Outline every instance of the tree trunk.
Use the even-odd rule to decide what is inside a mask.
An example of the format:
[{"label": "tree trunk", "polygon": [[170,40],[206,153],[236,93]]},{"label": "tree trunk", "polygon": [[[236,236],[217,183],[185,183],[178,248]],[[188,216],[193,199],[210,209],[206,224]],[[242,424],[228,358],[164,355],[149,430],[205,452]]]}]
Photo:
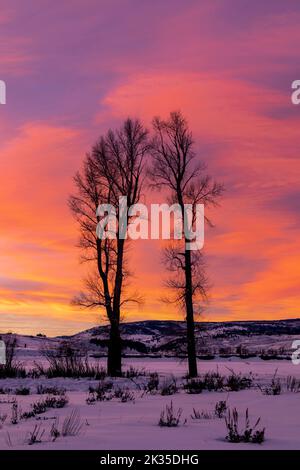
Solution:
[{"label": "tree trunk", "polygon": [[191,253],[190,250],[185,249],[185,273],[186,289],[185,294],[186,314],[187,336],[187,349],[188,355],[189,377],[197,377],[198,373],[197,368],[197,362],[196,349],[195,336],[194,315],[193,308],[192,285]]},{"label": "tree trunk", "polygon": [[110,332],[110,339],[108,351],[108,361],[107,365],[108,375],[114,377],[122,375],[122,366],[121,355],[122,349],[120,331],[119,325],[120,323],[120,311],[121,295],[123,279],[123,265],[124,243],[124,239],[118,239],[118,245],[117,266],[115,278],[114,294],[113,299],[112,318]]},{"label": "tree trunk", "polygon": [[[193,293],[192,274],[191,253],[187,246],[189,241],[185,236],[185,264],[184,268],[185,280],[185,300],[186,316],[187,338],[188,369],[189,371],[188,373],[189,377],[197,377],[198,373],[197,366],[196,345],[195,338],[194,311],[193,306]],[[182,213],[184,222],[185,225],[188,220],[184,203],[181,191],[178,190],[177,195],[178,201],[181,208]]]},{"label": "tree trunk", "polygon": [[119,322],[112,322],[110,329],[110,337],[108,350],[107,367],[107,372],[109,376],[114,377],[120,377],[122,374],[121,370],[122,368],[121,352],[122,348],[121,343],[121,339],[119,327]]}]

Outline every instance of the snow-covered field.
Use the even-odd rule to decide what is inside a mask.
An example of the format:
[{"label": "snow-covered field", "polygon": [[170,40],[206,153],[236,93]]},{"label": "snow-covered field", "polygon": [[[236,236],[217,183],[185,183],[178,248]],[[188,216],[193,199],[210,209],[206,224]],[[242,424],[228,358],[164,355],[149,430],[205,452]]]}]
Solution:
[{"label": "snow-covered field", "polygon": [[[128,388],[135,400],[122,403],[118,398],[86,404],[89,386],[97,386],[98,381],[85,379],[50,379],[44,378],[4,379],[0,380],[0,389],[10,389],[9,393],[0,394],[0,422],[3,417],[0,433],[0,449],[103,449],[107,450],[120,449],[191,449],[195,450],[212,449],[300,449],[300,393],[287,392],[285,385],[287,376],[291,375],[300,380],[300,366],[293,365],[291,361],[263,361],[259,359],[250,359],[246,361],[234,358],[225,360],[199,361],[199,370],[201,374],[210,371],[218,371],[223,375],[228,375],[232,372],[246,374],[252,373],[254,377],[253,384],[250,389],[235,392],[231,391],[215,392],[204,391],[200,394],[188,394],[183,388],[186,363],[175,359],[138,359],[127,359],[123,362],[125,370],[130,366],[147,371],[147,375],[132,379],[114,379],[113,388]],[[241,425],[244,426],[245,412],[248,407],[251,424],[261,417],[258,428],[266,428],[264,444],[229,443],[225,438],[227,433],[224,418],[214,417],[215,404],[221,400],[226,400],[228,408],[236,407],[241,417]],[[32,409],[31,405],[48,396],[36,394],[38,386],[64,388],[69,401],[65,408],[51,408],[47,411],[27,419],[17,419],[17,424],[11,424],[13,401],[17,402],[19,415]],[[143,387],[148,379],[148,372],[158,371],[161,384],[173,374],[176,378],[179,391],[172,396],[163,396],[158,392],[152,395],[143,391]],[[61,433],[64,421],[76,409],[78,413],[77,417],[81,428],[76,436],[59,436],[53,443],[50,433],[53,425]],[[182,408],[181,422],[178,427],[171,428],[158,426],[161,410],[172,402],[175,410]],[[277,396],[264,395],[258,387],[270,384],[276,370],[282,385],[282,393]],[[30,434],[38,425],[38,443],[28,445]],[[193,408],[208,415],[209,419],[192,419]],[[30,396],[15,395],[16,388],[30,387]]]}]

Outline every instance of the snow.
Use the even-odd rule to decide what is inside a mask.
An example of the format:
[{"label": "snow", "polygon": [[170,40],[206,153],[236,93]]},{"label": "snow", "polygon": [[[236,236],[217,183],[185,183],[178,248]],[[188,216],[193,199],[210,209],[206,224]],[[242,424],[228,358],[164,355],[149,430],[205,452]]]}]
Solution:
[{"label": "snow", "polygon": [[[188,394],[183,390],[172,396],[151,395],[143,393],[133,382],[142,384],[147,378],[141,377],[132,381],[128,379],[116,379],[114,385],[131,388],[135,395],[135,402],[122,403],[115,399],[90,405],[85,402],[89,385],[97,385],[97,381],[85,379],[47,379],[42,377],[37,379],[0,379],[0,388],[10,387],[13,391],[18,387],[25,386],[32,388],[30,396],[0,395],[0,416],[7,412],[8,416],[0,432],[0,449],[96,449],[100,450],[129,449],[203,450],[208,449],[300,449],[299,425],[300,421],[300,393],[292,393],[284,390],[280,396],[264,396],[257,387],[239,392],[204,392],[198,395]],[[197,420],[191,419],[192,408],[213,412],[215,405],[219,400],[227,400],[229,407],[238,409],[243,425],[246,408],[249,409],[250,419],[253,424],[261,416],[259,427],[266,427],[266,441],[262,444],[233,444],[225,441],[226,431],[224,419],[217,418]],[[256,383],[269,383],[275,371],[282,380],[291,374],[300,379],[300,366],[295,366],[289,361],[263,361],[256,359],[244,361],[234,358],[234,360],[199,361],[199,369],[201,373],[218,370],[222,374],[229,374],[231,369],[238,373],[254,373]],[[36,387],[40,384],[66,388],[69,401],[67,406],[61,409],[51,409],[40,416],[40,420],[33,418],[22,420],[16,425],[10,424],[11,404],[2,402],[16,399],[23,412],[30,410],[30,404],[39,400],[42,396],[36,394]],[[125,359],[125,369],[130,366],[148,371],[157,371],[162,379],[172,374],[176,375],[178,386],[184,382],[183,376],[186,372],[186,363],[175,359]],[[59,427],[74,408],[79,411],[83,426],[79,435],[70,437],[60,437],[52,443],[49,433],[55,417],[59,419]],[[182,418],[187,422],[176,428],[162,428],[157,425],[162,409],[172,401],[174,408],[182,408]],[[25,439],[37,423],[45,430],[41,443],[29,446]],[[12,447],[8,447],[8,433],[11,441]]]},{"label": "snow", "polygon": [[[260,355],[264,351],[277,351],[280,355],[291,356],[293,340],[300,340],[300,319],[283,320],[264,322],[251,322],[196,323],[195,331],[197,346],[201,354],[236,353],[237,348],[242,347],[252,354]],[[136,342],[141,347],[146,346],[149,354],[174,356],[181,351],[182,339],[185,335],[185,323],[178,321],[142,321],[144,322],[122,323],[122,339]],[[39,354],[40,349],[47,347],[57,348],[60,343],[66,340],[95,354],[102,354],[107,351],[106,347],[95,344],[95,340],[108,340],[108,329],[107,325],[97,327],[66,337],[49,338],[38,336],[17,335],[18,345],[18,354],[25,357],[34,357]],[[133,349],[129,346],[124,349],[124,353],[140,355],[139,349]],[[5,338],[5,334],[0,335]]]}]

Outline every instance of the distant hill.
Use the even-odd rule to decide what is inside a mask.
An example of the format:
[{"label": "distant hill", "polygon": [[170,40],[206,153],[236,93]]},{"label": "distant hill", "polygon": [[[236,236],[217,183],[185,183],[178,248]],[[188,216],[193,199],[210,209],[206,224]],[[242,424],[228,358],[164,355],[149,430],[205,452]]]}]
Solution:
[{"label": "distant hill", "polygon": [[[292,341],[300,338],[300,319],[293,319],[289,320],[267,321],[208,322],[197,322],[195,329],[197,344],[197,350],[199,354],[235,354],[236,350],[258,354],[267,350],[284,351],[290,353]],[[149,320],[140,322],[124,323],[121,330],[126,354],[185,355],[186,351],[186,343],[185,338],[186,326],[184,321],[167,321]],[[108,326],[99,326],[77,334],[72,337],[78,342],[89,342],[94,350],[98,347],[98,353],[106,350],[109,330]]]},{"label": "distant hill", "polygon": [[[205,356],[240,354],[244,356],[252,354],[258,355],[277,354],[285,355],[290,354],[293,340],[300,339],[300,318],[287,320],[219,322],[198,322],[195,326],[198,355]],[[170,321],[149,320],[122,324],[121,331],[123,342],[123,352],[127,355],[182,356],[186,355],[186,343],[185,339],[186,327],[184,321]],[[70,336],[61,336],[53,338],[17,335],[18,339],[19,351],[26,355],[38,354],[42,347],[54,347],[59,343],[67,340],[88,351],[90,355],[99,356],[106,354],[109,335],[109,326],[98,326]]]}]

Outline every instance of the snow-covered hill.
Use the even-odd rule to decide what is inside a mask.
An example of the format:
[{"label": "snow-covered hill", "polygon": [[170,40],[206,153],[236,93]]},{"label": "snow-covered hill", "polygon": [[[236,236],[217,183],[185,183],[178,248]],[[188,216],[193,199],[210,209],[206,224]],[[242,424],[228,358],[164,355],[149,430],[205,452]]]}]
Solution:
[{"label": "snow-covered hill", "polygon": [[[200,322],[196,324],[197,351],[199,355],[203,356],[240,354],[244,356],[252,354],[269,356],[273,354],[290,355],[293,340],[300,339],[300,318],[290,320],[268,321],[222,322]],[[139,322],[124,323],[121,330],[124,354],[128,355],[179,356],[185,355],[186,346],[185,335],[185,323],[181,321],[164,321],[151,320]],[[106,325],[92,328],[74,335],[51,338],[39,336],[29,336],[17,335],[18,341],[18,352],[24,356],[35,356],[40,355],[40,350],[48,346],[54,347],[63,341],[69,341],[86,350],[92,355],[106,355],[110,327]]]}]

